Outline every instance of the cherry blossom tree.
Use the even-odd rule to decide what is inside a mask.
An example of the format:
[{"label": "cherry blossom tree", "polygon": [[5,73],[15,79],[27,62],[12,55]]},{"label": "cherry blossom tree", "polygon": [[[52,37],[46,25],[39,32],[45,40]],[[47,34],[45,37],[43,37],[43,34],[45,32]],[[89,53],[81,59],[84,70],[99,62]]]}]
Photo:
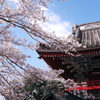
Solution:
[{"label": "cherry blossom tree", "polygon": [[[50,33],[43,30],[40,24],[46,22],[47,20],[46,16],[44,16],[44,10],[42,10],[42,7],[47,7],[47,3],[52,1],[48,0],[0,0],[0,93],[4,98],[4,100],[27,100],[31,98],[32,100],[36,100],[34,96],[32,95],[30,95],[29,91],[27,91],[25,90],[23,80],[29,77],[36,83],[41,82],[49,82],[53,79],[55,79],[59,80],[59,79],[55,73],[56,72],[50,71],[45,71],[36,68],[27,63],[26,64],[26,59],[31,57],[22,52],[20,49],[20,47],[22,47],[26,49],[31,49],[32,51],[35,47],[35,44],[27,42],[29,41],[25,39],[23,39],[14,34],[14,30],[16,27],[21,29],[25,31],[24,34],[28,34],[33,40],[40,42],[40,41],[44,41],[46,44],[47,45],[53,49],[57,49],[66,52],[71,51],[69,50],[75,51],[75,50],[79,45],[80,47],[79,43],[71,38],[65,38],[57,37],[54,33]],[[66,84],[67,80],[66,82],[63,78],[60,78],[61,81]],[[57,72],[59,73],[63,72],[61,70]]]},{"label": "cherry blossom tree", "polygon": [[[40,27],[39,23],[43,23],[46,22],[47,19],[45,15],[44,17],[44,10],[42,10],[41,6],[43,7],[47,7],[47,3],[51,1],[47,0],[17,0],[17,3],[19,4],[14,4],[14,2],[12,2],[5,0],[1,0],[0,5],[1,3],[0,18],[0,22],[3,23],[9,24],[12,27],[18,27],[25,31],[28,34],[34,39],[38,41],[40,40],[38,39],[41,39],[45,41],[50,47],[61,50],[61,49],[67,52],[70,51],[68,50],[74,51],[77,46],[79,46],[79,43],[71,38],[67,39],[61,38],[62,37],[58,37],[53,33],[46,32]],[[11,0],[13,1],[15,0]],[[14,5],[16,6],[13,6]]]}]

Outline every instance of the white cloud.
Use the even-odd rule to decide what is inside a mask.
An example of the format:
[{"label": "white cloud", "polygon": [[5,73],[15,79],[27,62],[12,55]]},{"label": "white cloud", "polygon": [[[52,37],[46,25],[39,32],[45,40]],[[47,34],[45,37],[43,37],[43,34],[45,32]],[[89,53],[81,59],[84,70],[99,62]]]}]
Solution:
[{"label": "white cloud", "polygon": [[68,21],[62,21],[60,17],[60,16],[53,12],[47,9],[45,9],[46,13],[45,12],[46,16],[47,16],[49,17],[49,21],[43,24],[43,26],[42,26],[44,30],[51,32],[53,32],[54,31],[57,36],[64,36],[64,37],[69,35],[70,33],[71,35],[71,29],[72,27],[70,22]]}]

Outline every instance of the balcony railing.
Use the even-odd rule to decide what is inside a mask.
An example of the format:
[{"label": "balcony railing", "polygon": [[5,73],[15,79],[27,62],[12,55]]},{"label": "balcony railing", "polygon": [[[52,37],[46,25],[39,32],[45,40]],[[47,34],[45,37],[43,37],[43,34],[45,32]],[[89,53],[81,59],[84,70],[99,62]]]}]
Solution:
[{"label": "balcony railing", "polygon": [[71,88],[67,89],[67,91],[76,90],[96,90],[96,89],[100,90],[100,80],[94,80],[94,81],[80,82],[76,82],[76,87],[75,87],[71,89],[69,89]]}]

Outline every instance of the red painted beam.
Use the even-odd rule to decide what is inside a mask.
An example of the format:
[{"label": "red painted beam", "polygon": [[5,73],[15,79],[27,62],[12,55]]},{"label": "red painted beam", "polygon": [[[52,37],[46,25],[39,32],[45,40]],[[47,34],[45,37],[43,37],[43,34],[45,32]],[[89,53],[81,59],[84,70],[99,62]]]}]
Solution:
[{"label": "red painted beam", "polygon": [[100,86],[93,86],[91,87],[76,87],[72,89],[66,89],[67,91],[78,90],[91,90],[100,89]]}]

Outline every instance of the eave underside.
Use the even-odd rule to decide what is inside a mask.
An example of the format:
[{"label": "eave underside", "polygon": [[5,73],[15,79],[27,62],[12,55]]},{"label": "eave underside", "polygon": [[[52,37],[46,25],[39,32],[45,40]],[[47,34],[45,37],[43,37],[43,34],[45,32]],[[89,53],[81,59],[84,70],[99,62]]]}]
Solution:
[{"label": "eave underside", "polygon": [[98,79],[96,80],[100,79],[100,51],[99,49],[97,50],[83,51],[77,52],[82,55],[78,57],[74,56],[76,57],[73,57],[67,54],[63,53],[62,53],[58,51],[51,50],[51,52],[47,50],[40,50],[36,51],[39,53],[41,59],[42,57],[46,63],[50,66],[51,66],[51,68],[59,70],[57,69],[63,69],[65,72],[62,74],[60,75],[66,79],[70,78],[75,80],[78,81],[86,81],[87,77],[92,77],[92,79]]}]

